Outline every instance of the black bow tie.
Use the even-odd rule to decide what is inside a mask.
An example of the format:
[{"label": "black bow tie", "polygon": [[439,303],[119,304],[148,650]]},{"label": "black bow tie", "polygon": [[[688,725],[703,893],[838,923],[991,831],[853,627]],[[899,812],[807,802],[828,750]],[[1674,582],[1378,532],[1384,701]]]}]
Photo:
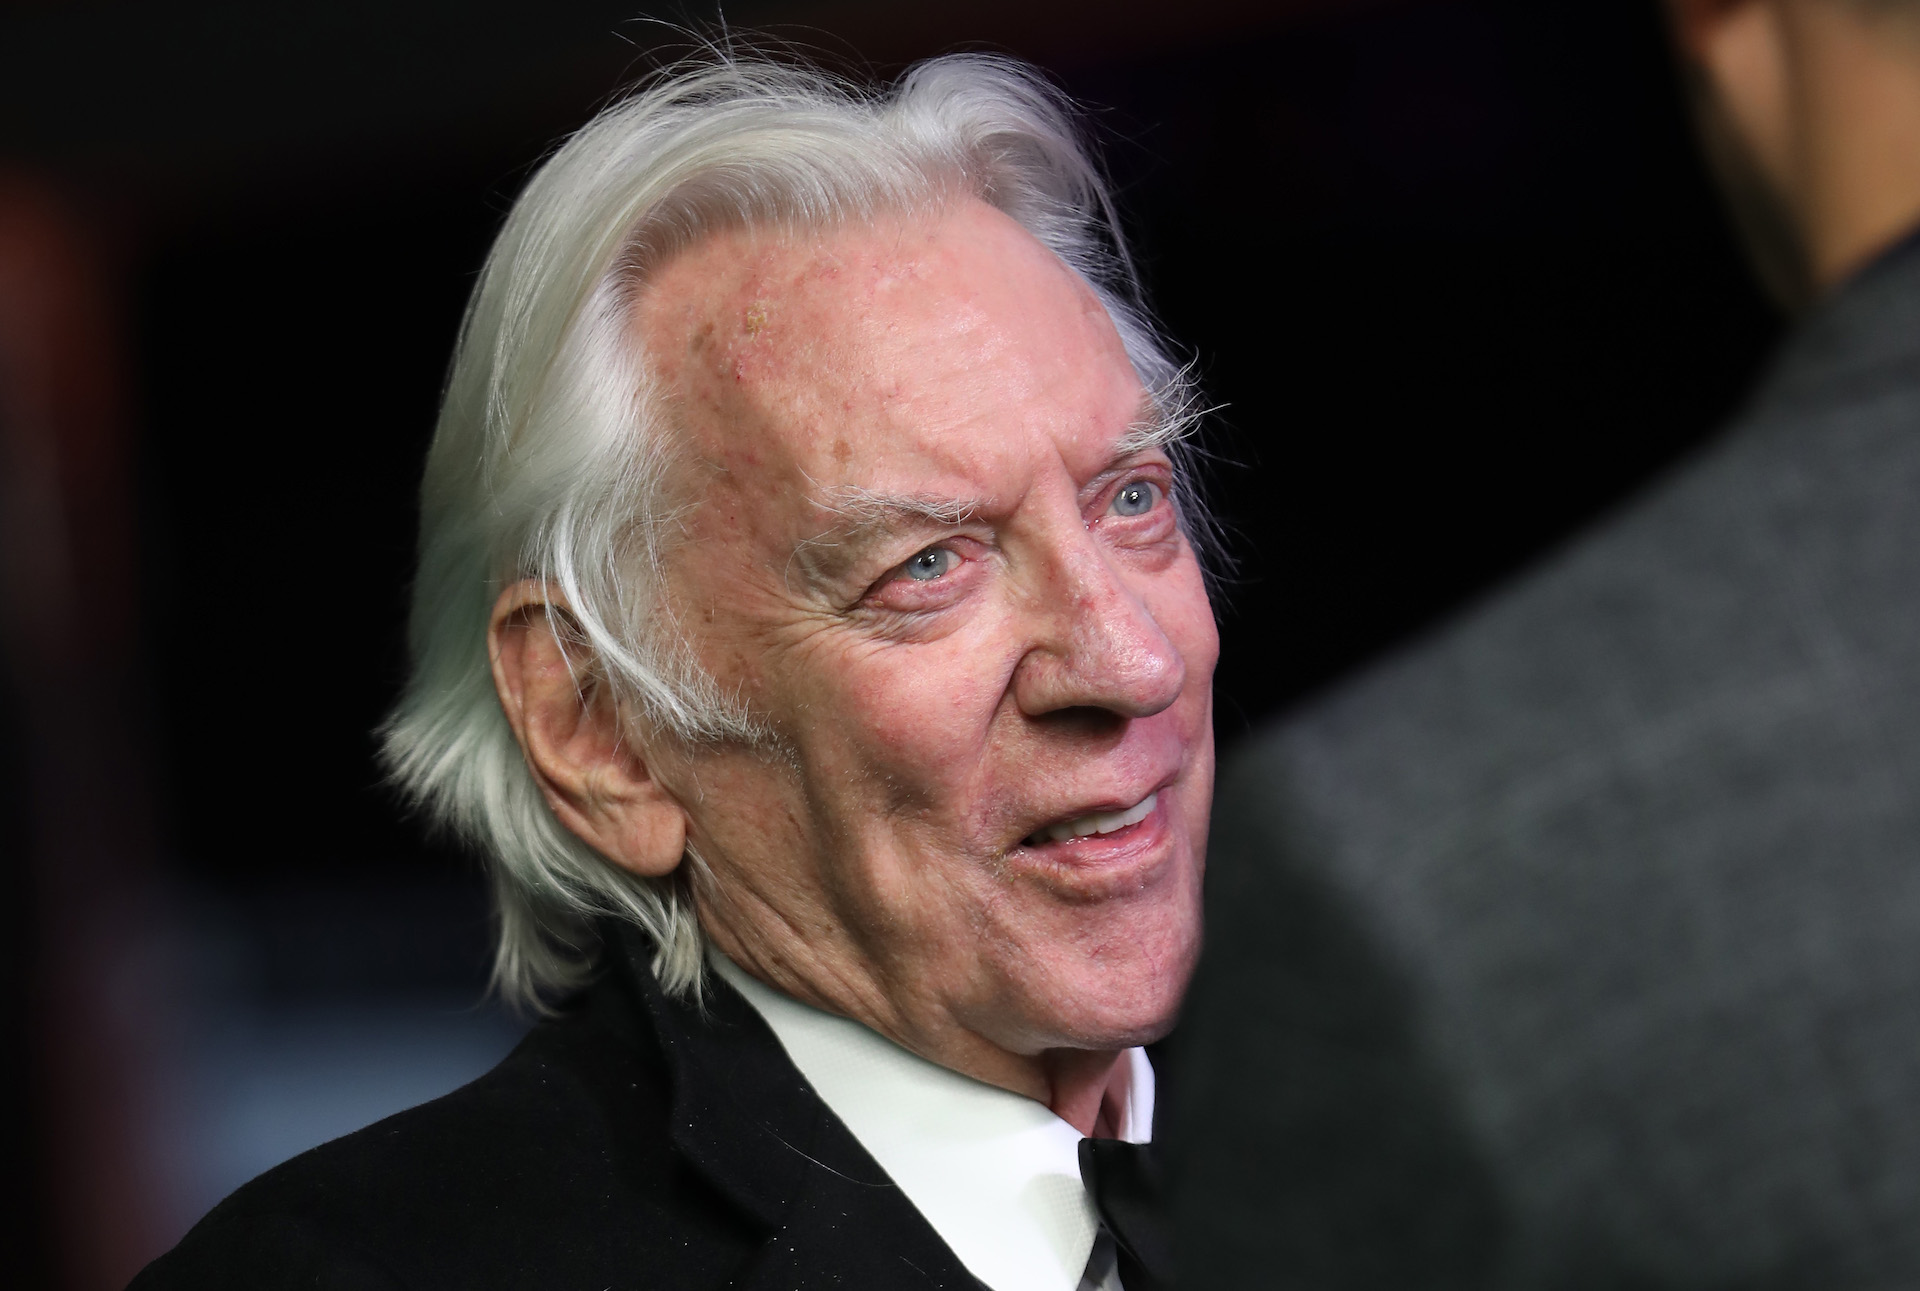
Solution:
[{"label": "black bow tie", "polygon": [[1160,1167],[1150,1145],[1137,1145],[1113,1139],[1084,1138],[1078,1145],[1080,1173],[1106,1228],[1116,1243],[1121,1281],[1125,1291],[1169,1291],[1172,1285],[1171,1253]]}]

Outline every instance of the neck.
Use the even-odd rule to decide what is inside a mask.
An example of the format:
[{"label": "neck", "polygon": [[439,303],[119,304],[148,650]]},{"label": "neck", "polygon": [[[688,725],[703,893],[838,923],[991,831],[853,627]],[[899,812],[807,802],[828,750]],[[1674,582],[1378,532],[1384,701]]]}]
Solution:
[{"label": "neck", "polygon": [[1053,1048],[1030,1054],[1016,1052],[947,1017],[945,1025],[909,1025],[906,1015],[875,986],[872,975],[850,969],[847,964],[817,956],[800,965],[742,941],[703,909],[703,919],[713,946],[741,971],[779,992],[822,1011],[848,1017],[926,1059],[971,1078],[1036,1100],[1084,1135],[1117,1137],[1130,1092],[1131,1068],[1122,1049]]},{"label": "neck", "polygon": [[1057,1050],[1045,1056],[1050,1094],[1046,1101],[1052,1112],[1087,1136],[1118,1137],[1123,1129],[1122,1116],[1130,1095],[1131,1067],[1122,1053],[1078,1050]]}]

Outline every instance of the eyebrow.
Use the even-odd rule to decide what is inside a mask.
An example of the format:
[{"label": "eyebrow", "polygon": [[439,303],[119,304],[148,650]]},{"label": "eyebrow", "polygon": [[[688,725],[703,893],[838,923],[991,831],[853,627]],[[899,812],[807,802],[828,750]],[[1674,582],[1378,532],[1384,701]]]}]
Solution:
[{"label": "eyebrow", "polygon": [[1148,392],[1143,395],[1134,419],[1114,446],[1115,460],[1156,448],[1166,448],[1190,437],[1213,409],[1201,406],[1182,382],[1173,387],[1171,403]]},{"label": "eyebrow", "polygon": [[830,581],[856,562],[867,547],[878,540],[915,529],[951,528],[966,521],[986,507],[980,499],[959,499],[927,494],[889,494],[849,484],[829,489],[813,500],[815,506],[834,516],[836,522],[817,535],[797,542],[789,562],[798,565],[815,583]]},{"label": "eyebrow", "polygon": [[[843,575],[875,541],[913,530],[951,528],[967,521],[988,507],[984,500],[946,497],[929,494],[891,494],[853,485],[842,485],[824,490],[812,500],[815,506],[835,517],[835,523],[816,535],[796,542],[788,563],[797,566],[817,585]],[[1112,447],[1114,461],[1173,444],[1190,435],[1203,414],[1183,401],[1171,410],[1149,392],[1143,395],[1134,418]]]}]

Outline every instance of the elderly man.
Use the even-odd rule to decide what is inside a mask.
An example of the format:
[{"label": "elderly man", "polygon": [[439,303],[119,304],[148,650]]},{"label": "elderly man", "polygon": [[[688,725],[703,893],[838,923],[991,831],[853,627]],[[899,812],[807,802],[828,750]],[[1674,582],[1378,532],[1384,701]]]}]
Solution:
[{"label": "elderly man", "polygon": [[1169,1029],[1198,950],[1200,881],[1211,786],[1210,679],[1218,647],[1179,459],[1191,403],[1144,318],[1104,192],[1057,98],[1008,62],[955,57],[923,65],[874,98],[802,69],[724,59],[672,73],[584,128],[540,170],[511,213],[472,300],[426,472],[411,685],[386,734],[393,767],[423,803],[489,852],[498,896],[500,987],[552,1014],[501,1066],[469,1087],[301,1157],[240,1190],[143,1275],[138,1287],[968,1287],[1156,1286],[1158,1251],[1127,1188],[1143,1171],[1121,1142],[1150,1136],[1154,1076],[1139,1046]]}]

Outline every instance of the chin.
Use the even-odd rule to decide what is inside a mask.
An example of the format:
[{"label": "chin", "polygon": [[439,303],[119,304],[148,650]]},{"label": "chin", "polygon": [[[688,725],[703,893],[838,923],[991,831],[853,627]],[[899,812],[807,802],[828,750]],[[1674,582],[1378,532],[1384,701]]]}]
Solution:
[{"label": "chin", "polygon": [[1051,1013],[1051,1030],[1057,1038],[1049,1047],[1116,1049],[1156,1042],[1173,1029],[1197,962],[1200,944],[1198,919],[1194,919],[1190,930],[1182,928],[1165,937],[1163,944],[1127,955],[1125,964],[1116,964],[1109,956],[1081,961],[1055,977],[1055,988],[1047,1000],[1035,1001]]}]

